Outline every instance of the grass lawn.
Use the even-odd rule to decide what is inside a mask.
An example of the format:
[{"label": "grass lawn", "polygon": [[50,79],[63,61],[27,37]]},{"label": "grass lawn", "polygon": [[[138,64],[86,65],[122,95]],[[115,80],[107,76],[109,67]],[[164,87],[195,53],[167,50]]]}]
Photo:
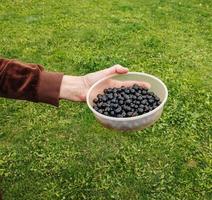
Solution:
[{"label": "grass lawn", "polygon": [[131,200],[163,199],[174,200],[194,200],[211,199],[212,173],[212,144],[210,140],[212,131],[211,122],[212,118],[211,95],[212,82],[211,47],[211,8],[212,4],[210,0],[185,0],[181,1],[149,0],[92,0],[61,0],[57,1],[45,0],[1,0],[0,7],[0,56],[10,58],[16,58],[23,61],[42,64],[47,70],[62,71],[67,74],[80,75],[99,70],[117,63],[127,66],[132,71],[144,71],[159,77],[166,83],[169,91],[169,98],[162,117],[155,125],[143,131],[124,133],[109,130],[102,127],[95,119],[86,104],[62,101],[58,109],[48,105],[30,103],[23,101],[0,99],[0,188],[5,200],[54,200],[77,199],[108,200],[112,199]]}]

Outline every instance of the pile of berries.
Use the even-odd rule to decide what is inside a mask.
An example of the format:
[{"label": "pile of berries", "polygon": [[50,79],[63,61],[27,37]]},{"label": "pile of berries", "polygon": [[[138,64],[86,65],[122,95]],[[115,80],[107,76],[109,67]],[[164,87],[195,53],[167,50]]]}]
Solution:
[{"label": "pile of berries", "polygon": [[98,112],[107,116],[115,117],[120,118],[132,117],[144,114],[154,109],[160,105],[161,103],[160,98],[158,97],[152,92],[145,88],[143,88],[136,84],[132,85],[134,86],[128,87],[123,86],[120,88],[112,88],[104,89],[104,94],[99,94],[96,96],[98,97],[93,100],[93,108]]}]

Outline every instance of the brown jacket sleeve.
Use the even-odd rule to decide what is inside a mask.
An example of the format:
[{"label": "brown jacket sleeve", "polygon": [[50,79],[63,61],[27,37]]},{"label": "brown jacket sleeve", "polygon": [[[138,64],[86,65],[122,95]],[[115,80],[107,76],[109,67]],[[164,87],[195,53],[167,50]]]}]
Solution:
[{"label": "brown jacket sleeve", "polygon": [[48,72],[44,71],[43,67],[37,64],[29,64],[23,63],[15,60],[1,59],[0,57],[0,96],[3,97],[16,99],[27,100],[35,102],[41,102],[51,104],[57,106],[59,105],[59,96],[61,83],[63,74],[54,72]]}]

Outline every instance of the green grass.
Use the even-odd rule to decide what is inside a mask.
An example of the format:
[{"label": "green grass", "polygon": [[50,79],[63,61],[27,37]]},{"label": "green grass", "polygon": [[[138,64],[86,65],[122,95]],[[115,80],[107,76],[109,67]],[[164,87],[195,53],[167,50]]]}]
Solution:
[{"label": "green grass", "polygon": [[148,0],[108,0],[62,0],[58,1],[44,0],[1,0],[0,7],[0,55],[4,57],[42,64],[47,70],[62,71],[67,74],[79,75],[99,70],[117,63],[127,66],[132,71],[144,71],[159,77],[166,83],[169,91],[169,98],[162,117],[156,124],[146,130],[128,133],[120,133],[103,128],[96,120],[85,104],[62,101],[59,109],[46,105],[4,99],[0,99],[0,188],[6,200],[87,199],[98,200],[105,199],[142,200],[157,199],[180,200],[184,199],[192,200],[211,199],[212,173],[212,144],[210,139],[212,131],[211,122],[212,118],[211,95],[212,82],[211,47],[211,0],[186,0],[182,1]]}]

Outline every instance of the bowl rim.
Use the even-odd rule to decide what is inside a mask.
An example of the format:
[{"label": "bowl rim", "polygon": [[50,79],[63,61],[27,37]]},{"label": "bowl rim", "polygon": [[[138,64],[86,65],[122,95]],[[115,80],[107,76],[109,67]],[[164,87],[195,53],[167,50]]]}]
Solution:
[{"label": "bowl rim", "polygon": [[[156,112],[162,108],[166,102],[168,97],[168,90],[165,84],[158,78],[150,74],[149,74],[142,72],[129,72],[125,74],[116,74],[110,75],[101,79],[92,85],[88,91],[86,97],[86,101],[88,106],[93,113],[99,117],[102,118],[115,121],[132,121],[137,119],[141,119],[145,117],[147,117],[152,114]],[[90,94],[94,87],[95,87],[102,82],[113,77],[117,76],[121,76],[123,75],[144,75],[152,78],[155,79],[164,87],[165,91],[165,97],[164,99],[158,107],[153,110],[149,112],[138,116],[130,117],[120,118],[108,116],[105,115],[100,113],[93,109],[93,108],[89,102],[89,98]]]}]

